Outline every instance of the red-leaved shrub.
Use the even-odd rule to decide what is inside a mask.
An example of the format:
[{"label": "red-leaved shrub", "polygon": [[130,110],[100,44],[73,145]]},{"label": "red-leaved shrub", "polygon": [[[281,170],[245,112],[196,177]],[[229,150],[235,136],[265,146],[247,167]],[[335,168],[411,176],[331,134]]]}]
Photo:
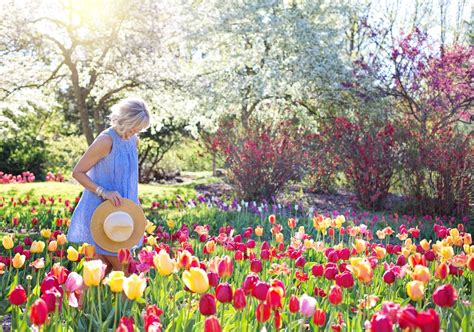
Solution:
[{"label": "red-leaved shrub", "polygon": [[227,121],[221,125],[216,135],[217,148],[224,154],[228,170],[228,179],[234,186],[240,198],[248,200],[270,199],[280,192],[290,180],[300,180],[304,174],[307,154],[302,147],[302,142],[304,142],[303,131],[290,122],[283,122],[273,127],[253,121],[248,128],[244,129],[234,121]]}]

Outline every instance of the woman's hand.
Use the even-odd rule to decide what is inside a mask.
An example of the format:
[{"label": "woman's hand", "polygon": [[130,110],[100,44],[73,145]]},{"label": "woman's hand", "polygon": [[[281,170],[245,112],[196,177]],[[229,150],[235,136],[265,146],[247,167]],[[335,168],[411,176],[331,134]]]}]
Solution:
[{"label": "woman's hand", "polygon": [[114,206],[117,207],[121,205],[122,203],[122,197],[119,192],[115,191],[109,191],[104,194],[104,195],[106,199],[111,201]]}]

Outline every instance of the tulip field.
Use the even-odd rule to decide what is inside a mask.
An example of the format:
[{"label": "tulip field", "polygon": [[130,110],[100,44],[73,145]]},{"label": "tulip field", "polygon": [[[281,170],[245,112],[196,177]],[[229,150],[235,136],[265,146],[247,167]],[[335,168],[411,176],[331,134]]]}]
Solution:
[{"label": "tulip field", "polygon": [[474,322],[474,250],[469,219],[456,220],[444,217],[388,215],[369,217],[364,212],[346,211],[327,213],[303,206],[236,201],[222,201],[216,198],[199,196],[193,199],[178,197],[164,201],[141,200],[148,222],[143,247],[133,252],[122,250],[118,253],[123,269],[107,273],[101,261],[94,259],[95,249],[91,244],[69,244],[66,237],[71,214],[79,198],[40,197],[32,198],[26,197],[0,197],[0,223],[2,244],[0,248],[0,316],[9,322],[2,327],[16,331],[38,330],[45,331],[367,331],[472,331]]}]

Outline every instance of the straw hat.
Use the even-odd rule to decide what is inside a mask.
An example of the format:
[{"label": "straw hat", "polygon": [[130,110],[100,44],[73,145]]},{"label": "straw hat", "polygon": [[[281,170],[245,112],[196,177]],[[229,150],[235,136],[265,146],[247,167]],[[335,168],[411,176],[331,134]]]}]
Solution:
[{"label": "straw hat", "polygon": [[92,236],[96,244],[103,249],[112,252],[117,252],[121,249],[129,249],[138,243],[143,236],[147,222],[146,218],[141,207],[129,199],[122,198],[122,204],[116,207],[108,200],[100,204],[93,213],[90,225]]}]

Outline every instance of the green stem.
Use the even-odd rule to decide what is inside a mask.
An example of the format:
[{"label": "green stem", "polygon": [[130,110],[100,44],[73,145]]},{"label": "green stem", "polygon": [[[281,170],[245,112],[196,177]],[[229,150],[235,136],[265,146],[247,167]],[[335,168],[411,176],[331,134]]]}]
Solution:
[{"label": "green stem", "polygon": [[102,323],[102,312],[101,299],[101,295],[100,284],[97,288],[98,298],[98,310],[99,318],[99,322]]},{"label": "green stem", "polygon": [[115,293],[115,309],[114,320],[113,331],[116,331],[117,325],[118,311],[119,297],[121,296],[120,293]]}]

